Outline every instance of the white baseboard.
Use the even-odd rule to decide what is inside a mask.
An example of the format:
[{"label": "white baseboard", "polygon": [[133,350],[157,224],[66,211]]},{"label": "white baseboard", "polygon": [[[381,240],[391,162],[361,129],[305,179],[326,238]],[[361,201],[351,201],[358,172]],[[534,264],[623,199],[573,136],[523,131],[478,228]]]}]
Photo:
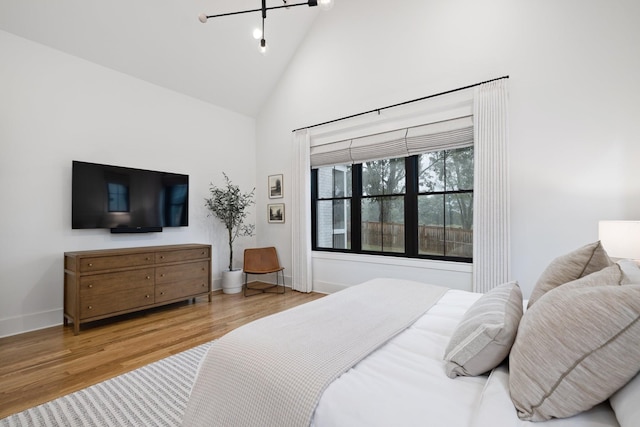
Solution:
[{"label": "white baseboard", "polygon": [[63,321],[63,309],[57,309],[42,312],[13,317],[2,319],[0,319],[0,337],[4,337],[21,334],[27,332],[33,331],[50,327],[62,325]]},{"label": "white baseboard", "polygon": [[319,281],[313,281],[313,292],[328,294],[334,293],[347,288],[350,286],[336,283],[325,282]]}]

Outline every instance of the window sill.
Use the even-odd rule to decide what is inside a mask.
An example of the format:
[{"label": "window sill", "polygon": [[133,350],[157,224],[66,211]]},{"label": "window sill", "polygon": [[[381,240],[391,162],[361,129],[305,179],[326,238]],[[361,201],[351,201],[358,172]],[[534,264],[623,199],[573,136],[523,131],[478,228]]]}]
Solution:
[{"label": "window sill", "polygon": [[334,252],[312,251],[312,258],[320,260],[335,260],[347,262],[367,263],[379,265],[386,265],[416,268],[422,268],[432,270],[440,270],[467,273],[472,273],[473,264],[463,262],[432,260],[394,257],[375,255],[353,254]]}]

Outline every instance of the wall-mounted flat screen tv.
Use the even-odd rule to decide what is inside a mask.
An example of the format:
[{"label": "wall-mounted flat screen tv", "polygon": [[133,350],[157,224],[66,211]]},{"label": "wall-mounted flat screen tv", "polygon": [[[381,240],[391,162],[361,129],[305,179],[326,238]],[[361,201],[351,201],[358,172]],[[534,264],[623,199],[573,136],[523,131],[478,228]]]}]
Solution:
[{"label": "wall-mounted flat screen tv", "polygon": [[99,228],[110,229],[115,233],[162,231],[162,227],[179,227],[188,226],[189,175],[107,165],[77,161],[72,161],[72,229],[94,229]]}]

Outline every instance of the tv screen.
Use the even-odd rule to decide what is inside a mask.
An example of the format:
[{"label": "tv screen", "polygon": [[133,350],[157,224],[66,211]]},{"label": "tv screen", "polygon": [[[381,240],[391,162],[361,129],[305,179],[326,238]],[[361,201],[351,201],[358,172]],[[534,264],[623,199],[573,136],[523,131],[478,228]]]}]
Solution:
[{"label": "tv screen", "polygon": [[188,205],[189,179],[188,175],[83,162],[72,161],[72,229],[88,229],[103,228],[110,229],[114,232],[136,232],[161,231],[163,227],[179,227],[188,225]]}]

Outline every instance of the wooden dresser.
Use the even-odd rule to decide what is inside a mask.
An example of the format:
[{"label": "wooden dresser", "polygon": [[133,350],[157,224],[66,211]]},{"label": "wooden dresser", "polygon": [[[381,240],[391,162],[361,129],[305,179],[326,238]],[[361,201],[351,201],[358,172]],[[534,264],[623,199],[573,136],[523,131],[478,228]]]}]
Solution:
[{"label": "wooden dresser", "polygon": [[64,324],[72,323],[77,336],[81,324],[92,321],[145,309],[201,296],[208,296],[211,302],[211,246],[200,244],[173,245],[117,249],[65,252],[64,287]]}]

